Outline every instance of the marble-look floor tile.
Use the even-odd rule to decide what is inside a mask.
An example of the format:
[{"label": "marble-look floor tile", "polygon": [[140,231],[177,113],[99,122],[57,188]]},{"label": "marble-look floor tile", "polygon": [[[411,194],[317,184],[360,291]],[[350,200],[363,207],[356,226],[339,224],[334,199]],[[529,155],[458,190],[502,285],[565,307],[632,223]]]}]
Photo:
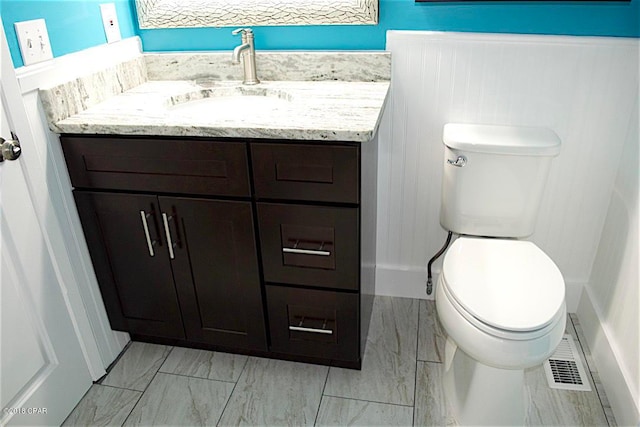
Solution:
[{"label": "marble-look floor tile", "polygon": [[444,355],[444,347],[446,340],[446,334],[441,325],[437,315],[435,301],[431,300],[420,300],[419,330],[418,341],[418,360],[433,362],[442,362]]},{"label": "marble-look floor tile", "polygon": [[596,371],[591,371],[590,373],[593,386],[594,385],[607,420],[609,427],[617,427],[618,425],[610,403],[604,391],[604,386],[600,379],[599,373]]},{"label": "marble-look floor tile", "polygon": [[160,345],[137,342],[133,342],[101,384],[117,387],[135,390],[144,391],[149,384],[156,373],[165,360],[171,349],[171,347]]},{"label": "marble-look floor tile", "polygon": [[371,322],[361,371],[331,367],[324,395],[377,402],[413,406],[415,379],[417,335],[418,300],[377,296],[375,299]]},{"label": "marble-look floor tile", "polygon": [[220,423],[222,425],[287,425],[292,426],[313,425],[315,420],[322,396],[322,392],[327,376],[328,368],[323,366],[251,357],[248,362],[224,411]]},{"label": "marble-look floor tile", "polygon": [[120,426],[125,420],[142,394],[141,392],[116,388],[94,384],[64,422],[62,426]]},{"label": "marble-look floor tile", "polygon": [[238,379],[248,359],[249,356],[187,348],[174,347],[159,371],[162,372],[221,381],[236,382]]},{"label": "marble-look floor tile", "polygon": [[442,385],[442,374],[443,364],[439,363],[417,361],[416,386],[416,396],[414,408],[414,426],[444,426],[457,425],[446,402]]},{"label": "marble-look floor tile", "polygon": [[529,407],[526,420],[526,424],[530,426],[547,426],[552,425],[557,426],[561,425],[570,426],[607,426],[607,421],[597,393],[593,390],[589,392],[555,389],[549,388],[542,365],[525,371],[525,386],[529,401]]},{"label": "marble-look floor tile", "polygon": [[203,426],[216,425],[234,386],[232,383],[211,380],[158,373],[149,386],[125,423],[128,426],[132,425],[153,426],[159,425],[176,426]]},{"label": "marble-look floor tile", "polygon": [[[219,422],[223,425],[311,425],[316,421],[320,425],[406,425],[407,409],[415,425],[456,425],[445,399],[441,381],[442,363],[417,360],[415,356],[438,360],[435,355],[442,356],[442,347],[422,329],[434,324],[436,313],[428,307],[432,303],[393,298],[377,297],[362,371],[336,369],[320,366],[179,348],[133,343],[103,383],[122,388],[94,385],[66,420],[64,425],[120,425],[130,412],[127,424],[203,425]],[[526,425],[616,425],[611,410],[606,408],[606,398],[593,363],[587,353],[591,384],[596,386],[598,393],[549,389],[541,367],[526,371],[525,388],[531,399]],[[572,315],[565,331],[579,339],[578,351],[589,352],[577,318]],[[136,388],[143,391],[155,374],[154,380],[144,394],[123,388]],[[162,371],[172,371],[175,376]]]},{"label": "marble-look floor tile", "polygon": [[331,397],[325,396],[322,399],[316,424],[316,426],[410,426],[412,423],[413,413],[413,408],[409,406],[405,406],[370,402],[357,400]]}]

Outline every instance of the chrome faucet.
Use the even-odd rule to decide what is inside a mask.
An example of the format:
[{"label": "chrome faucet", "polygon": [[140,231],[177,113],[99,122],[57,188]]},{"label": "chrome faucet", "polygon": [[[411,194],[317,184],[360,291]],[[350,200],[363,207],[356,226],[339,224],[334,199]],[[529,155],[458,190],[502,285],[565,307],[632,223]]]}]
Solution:
[{"label": "chrome faucet", "polygon": [[240,63],[242,58],[244,73],[244,77],[243,84],[248,85],[254,85],[260,83],[259,79],[257,78],[255,57],[254,36],[253,31],[248,28],[238,28],[231,33],[234,35],[241,34],[242,44],[234,48],[232,56],[232,62],[236,64]]}]

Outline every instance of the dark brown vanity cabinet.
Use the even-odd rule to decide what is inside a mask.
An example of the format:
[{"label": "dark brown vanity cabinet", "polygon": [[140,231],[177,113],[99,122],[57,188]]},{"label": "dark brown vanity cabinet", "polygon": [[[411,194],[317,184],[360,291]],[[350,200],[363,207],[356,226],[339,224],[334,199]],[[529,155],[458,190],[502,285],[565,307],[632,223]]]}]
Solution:
[{"label": "dark brown vanity cabinet", "polygon": [[129,332],[138,339],[233,351],[359,368],[366,338],[373,293],[373,270],[375,251],[375,195],[364,198],[360,183],[364,176],[375,184],[375,173],[362,171],[360,144],[307,143],[135,137],[81,136],[65,135],[61,141],[73,186],[76,203],[112,328]]},{"label": "dark brown vanity cabinet", "polygon": [[[77,207],[112,327],[136,335],[184,340],[229,348],[267,350],[253,217],[244,144],[122,138],[61,137],[61,141],[72,180]],[[188,197],[161,195],[164,187],[168,192],[187,191],[221,196],[244,195],[247,200],[219,200],[194,196]],[[185,148],[191,143],[197,155]],[[157,194],[132,193],[133,189]]]},{"label": "dark brown vanity cabinet", "polygon": [[318,357],[340,366],[359,367],[366,338],[373,291],[373,278],[367,265],[373,265],[375,253],[375,194],[366,194],[367,204],[363,205],[362,178],[367,179],[364,188],[375,190],[375,159],[366,165],[361,165],[361,150],[370,155],[375,143],[365,144],[320,145],[273,143],[250,144],[254,179],[257,217],[272,351],[309,357]]}]

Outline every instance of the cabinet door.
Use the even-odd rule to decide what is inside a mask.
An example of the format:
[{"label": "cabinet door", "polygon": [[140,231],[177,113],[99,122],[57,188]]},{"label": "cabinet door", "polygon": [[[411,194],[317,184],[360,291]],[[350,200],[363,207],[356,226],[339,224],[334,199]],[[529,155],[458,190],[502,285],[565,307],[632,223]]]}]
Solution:
[{"label": "cabinet door", "polygon": [[241,348],[266,350],[266,337],[251,203],[239,201],[223,201],[188,198],[159,197],[161,209],[166,219],[174,250],[173,269],[188,340],[212,344],[230,348]]},{"label": "cabinet door", "polygon": [[114,329],[143,335],[176,338],[184,338],[181,316],[168,255],[168,248],[162,234],[160,210],[155,196],[74,191],[74,194],[89,249],[111,324]]}]

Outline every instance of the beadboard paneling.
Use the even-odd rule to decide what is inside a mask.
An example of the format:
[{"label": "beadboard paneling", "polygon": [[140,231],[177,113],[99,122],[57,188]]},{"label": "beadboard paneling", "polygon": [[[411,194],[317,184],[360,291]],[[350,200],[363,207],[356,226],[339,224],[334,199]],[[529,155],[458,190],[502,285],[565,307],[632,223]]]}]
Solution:
[{"label": "beadboard paneling", "polygon": [[[535,232],[531,239],[557,263],[567,281],[569,309],[574,312],[582,286],[587,282],[597,247],[638,88],[638,39],[396,31],[388,31],[387,48],[392,54],[392,83],[390,97],[380,130],[378,241],[377,265],[380,271],[376,288],[378,294],[424,297],[424,283],[403,283],[401,278],[420,277],[419,271],[426,272],[426,262],[443,244],[446,234],[439,224],[439,212],[443,146],[441,140],[442,127],[448,122],[460,122],[550,127],[559,135],[563,143],[561,154],[553,161]],[[416,295],[406,289],[420,290]],[[434,267],[439,272],[440,260]]]},{"label": "beadboard paneling", "polygon": [[636,98],[634,118],[630,125],[602,234],[588,285],[582,297],[577,311],[585,336],[615,415],[618,425],[640,425],[640,339],[639,331],[640,323],[639,249],[640,179],[639,161],[640,157],[639,103]]}]

